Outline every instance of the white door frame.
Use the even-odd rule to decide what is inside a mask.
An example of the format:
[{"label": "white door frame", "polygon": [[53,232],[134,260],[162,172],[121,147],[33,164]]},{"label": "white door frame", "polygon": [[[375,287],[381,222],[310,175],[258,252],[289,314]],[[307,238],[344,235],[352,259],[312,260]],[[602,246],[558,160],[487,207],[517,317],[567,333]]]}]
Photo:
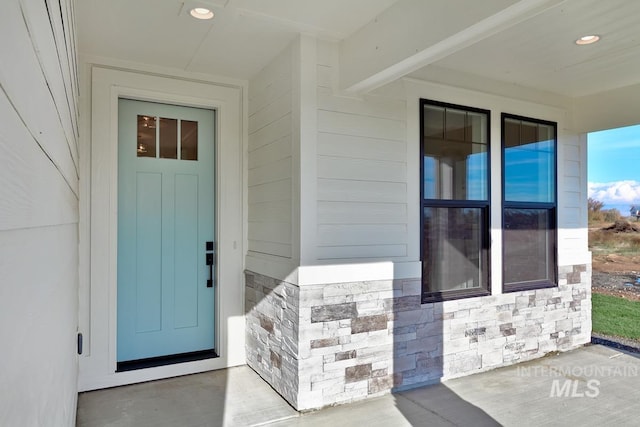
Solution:
[{"label": "white door frame", "polygon": [[[245,364],[244,331],[243,222],[243,98],[242,87],[93,66],[91,70],[91,108],[84,113],[91,117],[91,138],[87,143],[90,149],[91,165],[81,178],[90,179],[90,213],[83,218],[89,225],[89,242],[81,242],[81,250],[91,251],[88,258],[90,275],[88,284],[81,281],[80,312],[88,312],[88,316],[80,316],[79,330],[85,339],[83,353],[79,358],[79,390],[83,391],[187,374]],[[216,286],[216,347],[218,358],[116,373],[117,213],[117,171],[118,97],[206,108],[216,110],[216,218],[218,262],[218,282]]]}]

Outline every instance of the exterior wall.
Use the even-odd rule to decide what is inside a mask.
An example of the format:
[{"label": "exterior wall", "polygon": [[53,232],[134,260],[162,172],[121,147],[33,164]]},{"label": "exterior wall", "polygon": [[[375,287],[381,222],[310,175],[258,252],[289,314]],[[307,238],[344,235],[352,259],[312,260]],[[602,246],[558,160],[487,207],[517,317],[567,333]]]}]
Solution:
[{"label": "exterior wall", "polygon": [[[552,121],[558,123],[558,175],[558,235],[557,246],[559,267],[591,263],[591,255],[588,251],[588,237],[586,203],[587,197],[587,167],[586,142],[572,127],[571,114],[565,107],[536,103],[521,99],[514,99],[479,91],[475,91],[415,80],[406,80],[404,84],[407,95],[407,105],[408,135],[419,135],[419,99],[424,98],[487,109],[491,111],[491,228],[491,290],[493,295],[502,293],[502,233],[501,190],[502,172],[501,167],[500,116],[502,112]],[[419,195],[419,166],[409,167],[408,193]],[[419,159],[419,145],[411,142],[408,146],[408,157]],[[418,218],[410,221],[410,229],[418,230]],[[410,207],[410,214],[414,212],[419,213],[419,199],[416,204]],[[419,232],[412,234],[419,240]]]},{"label": "exterior wall", "polygon": [[11,0],[3,2],[0,17],[0,195],[0,337],[2,343],[2,366],[0,370],[0,426],[75,425],[77,389],[77,358],[76,351],[78,280],[78,172],[75,47],[72,2],[64,0],[44,2]]},{"label": "exterior wall", "polygon": [[251,252],[289,258],[293,257],[293,184],[292,155],[293,120],[292,103],[293,99],[292,48],[287,48],[256,76],[249,84],[249,115],[248,178],[248,250]]},{"label": "exterior wall", "polygon": [[249,82],[248,207],[248,251],[245,263],[247,269],[258,272],[245,271],[246,363],[258,373],[277,391],[295,407],[298,399],[298,335],[299,315],[298,311],[299,289],[296,285],[273,279],[269,276],[288,277],[295,271],[300,259],[299,246],[300,235],[295,229],[299,223],[300,209],[299,205],[300,143],[300,69],[293,66],[295,62],[299,62],[299,40],[288,46]]},{"label": "exterior wall", "polygon": [[247,293],[249,364],[296,408],[302,410],[378,396],[396,389],[408,388],[479,372],[540,357],[550,352],[568,350],[589,342],[591,329],[590,267],[586,264],[560,268],[559,288],[519,292],[480,298],[425,304],[420,304],[421,280],[413,279],[344,283],[299,287],[254,273],[246,273]]},{"label": "exterior wall", "polygon": [[561,143],[558,148],[559,157],[558,184],[558,223],[559,261],[560,265],[571,265],[576,263],[585,262],[584,252],[587,250],[588,238],[586,198],[587,198],[587,151],[586,134],[582,141],[577,137],[572,137],[565,134],[561,139]]},{"label": "exterior wall", "polygon": [[[339,86],[338,45],[319,41],[312,45],[302,44],[299,60],[301,70],[315,64],[315,96],[303,96],[299,105],[317,110],[315,133],[301,135],[300,146],[315,146],[317,170],[300,167],[308,182],[316,182],[317,198],[300,202],[301,220],[317,233],[316,240],[300,241],[300,251],[310,250],[316,257],[296,266],[294,274],[270,275],[247,264],[246,291],[248,362],[299,410],[353,401],[401,389],[452,378],[539,357],[551,352],[570,350],[591,340],[591,266],[587,243],[586,202],[586,146],[571,127],[571,112],[554,98],[542,103],[543,94],[536,94],[535,100],[509,98],[499,94],[408,79],[388,86],[372,94],[355,97],[341,92]],[[491,296],[421,305],[419,107],[420,97],[491,110]],[[499,114],[503,112],[558,122],[558,255],[559,287],[502,294],[501,134]]]},{"label": "exterior wall", "polygon": [[338,73],[337,54],[332,43],[319,42],[317,60],[317,244],[317,258],[319,262],[350,259],[401,259],[408,256],[407,167],[406,103],[404,99],[375,96],[367,96],[360,98],[338,96],[336,85]]}]

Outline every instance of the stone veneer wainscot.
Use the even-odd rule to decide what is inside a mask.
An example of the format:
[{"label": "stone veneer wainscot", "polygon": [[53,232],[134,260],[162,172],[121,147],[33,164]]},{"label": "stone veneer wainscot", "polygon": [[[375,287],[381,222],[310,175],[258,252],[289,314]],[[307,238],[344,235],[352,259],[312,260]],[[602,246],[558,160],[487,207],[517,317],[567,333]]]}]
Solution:
[{"label": "stone veneer wainscot", "polygon": [[434,303],[421,304],[421,279],[386,280],[306,286],[300,287],[246,270],[247,363],[298,410],[305,410],[377,396],[396,390],[440,381],[540,357],[552,351],[567,351],[589,342],[591,331],[591,265],[560,266],[558,287]]}]

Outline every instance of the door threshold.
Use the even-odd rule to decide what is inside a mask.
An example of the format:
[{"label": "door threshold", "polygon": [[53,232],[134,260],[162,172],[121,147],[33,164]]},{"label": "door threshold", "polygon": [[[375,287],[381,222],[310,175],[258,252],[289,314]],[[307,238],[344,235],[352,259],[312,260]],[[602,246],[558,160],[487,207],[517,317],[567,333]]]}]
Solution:
[{"label": "door threshold", "polygon": [[183,353],[135,360],[118,362],[116,372],[123,372],[136,370],[155,367],[175,364],[202,360],[207,359],[215,358],[219,357],[215,351],[215,349]]}]

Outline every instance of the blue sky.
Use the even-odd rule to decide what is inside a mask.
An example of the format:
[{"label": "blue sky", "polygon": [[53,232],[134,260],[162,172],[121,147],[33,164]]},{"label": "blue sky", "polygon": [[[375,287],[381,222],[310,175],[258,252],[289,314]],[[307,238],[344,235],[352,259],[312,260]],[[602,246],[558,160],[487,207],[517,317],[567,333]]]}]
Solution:
[{"label": "blue sky", "polygon": [[617,208],[624,214],[628,214],[629,206],[633,204],[640,205],[640,125],[627,127],[591,133],[588,136],[588,170],[589,196],[605,203],[605,208]]}]

